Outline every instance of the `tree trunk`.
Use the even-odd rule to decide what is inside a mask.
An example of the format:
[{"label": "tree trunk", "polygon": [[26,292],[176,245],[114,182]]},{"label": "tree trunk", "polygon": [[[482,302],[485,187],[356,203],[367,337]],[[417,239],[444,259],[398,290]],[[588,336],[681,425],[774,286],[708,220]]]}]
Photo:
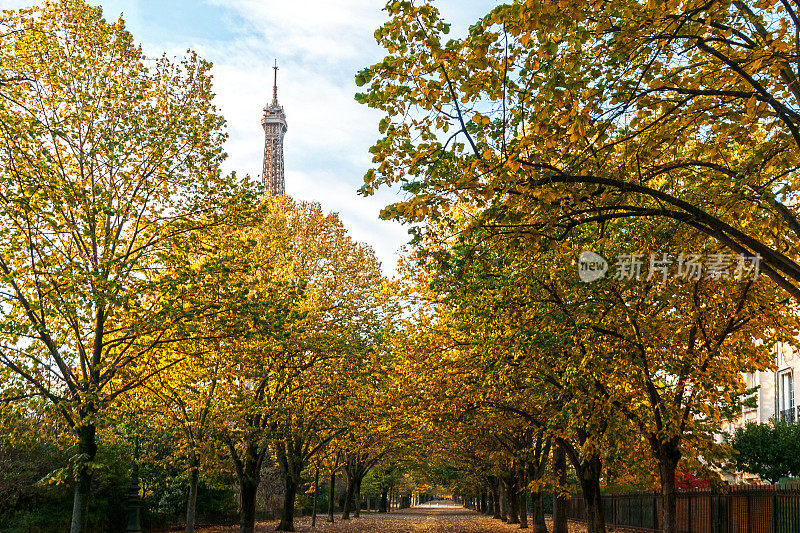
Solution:
[{"label": "tree trunk", "polygon": [[519,488],[518,492],[519,496],[519,517],[520,529],[528,529],[527,496],[527,492],[524,470],[519,476]]},{"label": "tree trunk", "polygon": [[343,509],[342,520],[349,520],[350,518],[351,504],[355,488],[353,478],[348,473],[347,480],[347,484],[346,493],[343,504]]},{"label": "tree trunk", "polygon": [[676,533],[677,529],[676,519],[677,513],[677,500],[675,482],[675,476],[677,465],[681,456],[676,439],[672,441],[667,443],[660,443],[655,450],[658,458],[662,497],[662,529],[663,533]]},{"label": "tree trunk", "polygon": [[333,524],[334,520],[335,498],[335,479],[336,477],[334,468],[332,469],[330,475],[330,485],[328,499],[328,517],[327,521]]},{"label": "tree trunk", "polygon": [[[552,445],[552,440],[541,435],[535,437],[534,442],[534,452],[533,460],[528,463],[526,472],[522,475],[533,484],[536,490],[530,491],[527,486],[523,492],[526,498],[529,494],[531,498],[530,520],[532,529],[534,533],[547,533],[540,482],[546,471],[549,456]],[[557,479],[556,483],[564,483],[565,479]],[[565,458],[561,458],[564,468],[565,468]]]},{"label": "tree trunk", "polygon": [[487,489],[484,487],[481,488],[480,497],[480,512],[484,514],[487,514],[488,509],[487,508]]},{"label": "tree trunk", "polygon": [[605,529],[604,511],[600,489],[601,462],[598,456],[593,456],[589,459],[583,461],[580,479],[583,496],[587,509],[587,527],[588,533],[605,533]]},{"label": "tree trunk", "polygon": [[502,514],[500,502],[501,501],[499,484],[499,480],[495,479],[492,493],[493,507],[493,518],[498,519],[502,519]]},{"label": "tree trunk", "polygon": [[83,458],[79,464],[76,483],[74,491],[73,508],[70,530],[71,533],[82,533],[87,531],[88,519],[88,510],[92,476],[91,469],[87,463],[92,462],[95,458],[97,450],[96,439],[96,428],[93,424],[80,427],[78,430],[79,442],[79,452]]},{"label": "tree trunk", "polygon": [[280,522],[277,527],[277,531],[285,531],[294,532],[293,522],[295,507],[295,502],[298,485],[298,483],[294,476],[288,474],[284,476],[285,488],[284,503]]},{"label": "tree trunk", "polygon": [[360,478],[355,481],[354,500],[354,517],[359,519],[362,504],[361,497],[361,480]]},{"label": "tree trunk", "polygon": [[185,533],[194,533],[194,529],[196,518],[196,507],[199,475],[198,460],[196,455],[192,457],[189,485],[189,489],[186,513],[186,520]]},{"label": "tree trunk", "polygon": [[517,480],[516,475],[512,475],[505,478],[505,489],[507,505],[507,523],[512,524],[519,524],[518,504],[519,498],[518,499]]},{"label": "tree trunk", "polygon": [[[240,522],[240,533],[254,533],[255,525],[255,514],[257,490],[260,483],[261,469],[264,453],[256,444],[249,442],[246,447],[244,456],[241,460],[235,459],[238,480],[240,485],[240,501],[241,505]],[[232,457],[237,457],[233,444],[229,442]]]},{"label": "tree trunk", "polygon": [[543,497],[542,493],[537,491],[532,493],[532,533],[548,533],[546,525],[543,503]]},{"label": "tree trunk", "polygon": [[259,482],[259,479],[254,479],[250,476],[245,476],[240,479],[240,495],[241,503],[240,526],[240,533],[254,533],[255,525],[255,511],[257,490]]},{"label": "tree trunk", "polygon": [[553,465],[557,486],[553,496],[553,533],[568,533],[567,514],[567,498],[562,495],[560,491],[565,490],[566,484],[566,456],[562,445],[559,444],[553,447]]},{"label": "tree trunk", "polygon": [[316,527],[317,513],[318,496],[319,482],[319,467],[318,464],[315,468],[314,494],[312,510],[312,519],[311,526],[312,528]]},{"label": "tree trunk", "polygon": [[500,495],[500,506],[501,514],[500,518],[503,522],[507,522],[508,518],[508,501],[507,496],[508,496],[504,481],[501,478],[498,482],[498,484]]},{"label": "tree trunk", "polygon": [[388,489],[384,488],[381,493],[379,512],[382,513],[386,513],[388,509]]}]

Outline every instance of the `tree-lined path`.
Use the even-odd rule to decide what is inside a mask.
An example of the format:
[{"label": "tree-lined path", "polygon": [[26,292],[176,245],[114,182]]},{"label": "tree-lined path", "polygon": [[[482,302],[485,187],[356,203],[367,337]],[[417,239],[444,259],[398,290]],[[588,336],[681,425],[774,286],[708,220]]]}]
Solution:
[{"label": "tree-lined path", "polygon": [[[389,513],[362,515],[361,518],[345,522],[338,520],[333,524],[324,522],[318,523],[316,528],[310,528],[310,518],[299,519],[296,523],[296,532],[312,532],[326,533],[330,532],[357,533],[379,532],[384,533],[494,533],[519,531],[518,524],[508,524],[449,502],[433,502]],[[200,533],[230,533],[236,531],[236,527],[199,528]],[[276,522],[263,522],[256,525],[256,532],[274,531]],[[586,527],[570,523],[570,533],[585,533]]]},{"label": "tree-lined path", "polygon": [[[407,224],[412,237],[393,277],[386,277],[372,247],[356,241],[338,215],[224,168],[225,120],[216,104],[211,64],[196,54],[147,56],[122,19],[110,20],[89,0],[47,0],[31,8],[0,11],[0,530],[109,533],[234,522],[211,531],[311,531],[307,514],[317,511],[317,531],[443,532],[546,531],[544,513],[553,494],[554,533],[565,532],[567,497],[580,499],[590,533],[606,533],[620,513],[606,514],[604,494],[640,492],[648,526],[663,533],[679,533],[678,489],[709,488],[721,493],[735,454],[720,435],[755,405],[760,372],[775,373],[776,415],[795,419],[796,372],[782,362],[800,343],[800,2],[770,0],[596,1],[507,0],[456,37],[433,0],[387,0],[385,22],[373,33],[386,57],[356,74],[357,100],[382,114],[361,194],[403,191],[380,215]],[[264,116],[266,169],[282,167],[283,116],[273,70],[273,115]],[[445,493],[488,514],[472,513],[451,504],[384,512]],[[327,169],[330,153],[309,151],[305,157]],[[256,516],[280,516],[280,523],[257,523]]]}]

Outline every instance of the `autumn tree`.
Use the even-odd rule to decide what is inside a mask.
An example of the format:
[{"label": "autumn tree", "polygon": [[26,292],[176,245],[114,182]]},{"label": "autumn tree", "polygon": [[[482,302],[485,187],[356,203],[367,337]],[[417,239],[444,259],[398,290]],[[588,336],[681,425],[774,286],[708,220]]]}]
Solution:
[{"label": "autumn tree", "polygon": [[391,307],[385,298],[379,264],[370,248],[351,239],[336,215],[323,215],[318,204],[312,204],[289,210],[288,223],[294,232],[295,258],[295,274],[308,281],[309,296],[304,303],[307,312],[305,332],[297,338],[297,346],[317,360],[296,379],[294,401],[285,404],[273,445],[284,476],[286,491],[283,513],[279,529],[293,531],[294,493],[300,482],[300,474],[312,458],[319,453],[335,438],[346,433],[346,428],[353,424],[353,404],[358,410],[369,397],[374,360],[378,357],[380,338],[390,316]]},{"label": "autumn tree", "polygon": [[410,420],[402,414],[402,407],[396,403],[398,392],[389,348],[390,340],[395,331],[397,308],[391,300],[395,293],[390,289],[381,291],[381,299],[387,303],[382,314],[379,335],[372,338],[375,342],[368,357],[350,360],[350,391],[342,405],[341,432],[333,444],[342,460],[342,466],[347,482],[342,518],[349,521],[351,511],[356,519],[360,516],[362,501],[362,488],[364,480],[377,467],[382,465],[384,474],[379,484],[384,497],[399,473],[398,464],[414,447],[416,430]]},{"label": "autumn tree", "polygon": [[[148,382],[145,389],[131,404],[154,422],[160,422],[165,427],[176,429],[179,437],[173,439],[175,446],[174,453],[184,459],[188,476],[188,491],[185,516],[186,522],[185,533],[193,533],[197,514],[197,504],[198,488],[201,475],[201,466],[205,457],[216,459],[216,455],[207,451],[214,448],[213,436],[212,405],[217,398],[216,389],[220,367],[215,361],[205,361],[203,352],[192,351],[179,355],[179,362],[167,372],[161,373]],[[171,455],[167,458],[171,464],[175,466],[177,457]]]},{"label": "autumn tree", "polygon": [[225,335],[226,342],[220,343],[210,355],[220,363],[215,388],[216,397],[212,414],[216,436],[227,448],[239,485],[240,515],[241,532],[254,531],[256,495],[264,462],[270,458],[269,436],[276,423],[275,414],[292,390],[292,382],[300,368],[291,345],[292,333],[299,330],[305,314],[299,307],[306,285],[291,275],[287,260],[290,248],[290,233],[280,213],[265,211],[255,224],[226,236],[215,250],[222,257],[212,254],[202,258],[202,262],[215,262],[219,257],[225,265],[222,273],[230,273],[229,283],[238,287],[222,305],[232,309],[247,303],[228,325],[229,331],[240,332],[239,336]]},{"label": "autumn tree", "polygon": [[332,440],[341,433],[338,415],[338,408],[348,390],[340,381],[341,373],[331,369],[332,359],[328,359],[297,376],[295,384],[296,391],[283,406],[276,418],[277,423],[271,437],[273,451],[283,477],[284,487],[284,499],[279,527],[280,531],[293,531],[296,495],[303,482],[303,472],[316,456],[320,456]]},{"label": "autumn tree", "polygon": [[473,199],[482,206],[476,225],[538,237],[560,237],[579,224],[644,217],[676,220],[712,237],[733,252],[762,258],[764,273],[796,299],[800,298],[796,174],[798,150],[797,26],[796,6],[784,1],[667,2],[642,4],[635,2],[510,2],[500,5],[472,26],[467,38],[444,41],[449,28],[431,2],[389,2],[389,21],[375,32],[388,57],[358,74],[357,82],[370,85],[357,99],[386,113],[379,126],[385,135],[373,148],[375,167],[365,176],[364,194],[383,184],[401,183],[412,195],[385,212],[411,221],[445,212],[458,200]]},{"label": "autumn tree", "polygon": [[638,222],[630,232],[608,225],[596,237],[581,229],[589,241],[552,243],[550,247],[491,236],[491,232],[459,231],[459,216],[427,226],[418,233],[418,266],[430,272],[427,291],[434,304],[430,317],[413,326],[427,332],[411,343],[429,360],[431,353],[446,355],[443,363],[417,367],[418,374],[432,376],[423,388],[428,395],[439,386],[450,403],[464,396],[462,410],[482,405],[514,413],[548,432],[565,449],[578,475],[589,509],[598,511],[594,530],[603,530],[600,485],[604,456],[619,463],[620,449],[647,447],[657,463],[665,500],[665,523],[674,517],[675,469],[679,460],[713,459],[713,437],[746,392],[740,373],[771,365],[770,345],[793,337],[798,324],[789,301],[762,276],[739,281],[732,275],[685,277],[653,276],[622,276],[591,284],[580,283],[574,263],[580,249],[590,244],[611,258],[631,247],[644,257],[685,256],[693,245],[698,252],[713,244],[696,233],[683,234],[677,225]]},{"label": "autumn tree", "polygon": [[[410,195],[384,211],[385,216],[413,222],[446,222],[461,203],[471,206],[466,224],[453,230],[476,242],[494,236],[507,242],[511,252],[529,260],[536,255],[522,250],[553,249],[586,226],[612,238],[627,239],[641,231],[637,220],[672,221],[713,253],[733,252],[751,258],[776,285],[798,300],[796,180],[797,154],[796,28],[799,20],[790,2],[589,2],[512,2],[500,5],[472,26],[466,38],[444,42],[450,29],[431,2],[389,2],[389,21],[375,32],[388,57],[358,74],[357,83],[369,85],[357,99],[386,113],[378,126],[383,136],[372,149],[374,166],[366,175],[362,192],[369,194],[382,185],[400,184]],[[715,403],[732,399],[719,391],[741,392],[739,373],[751,364],[767,365],[769,338],[793,329],[791,313],[777,314],[772,322],[751,320],[771,301],[787,306],[784,298],[759,284],[695,283],[694,294],[676,289],[655,306],[663,314],[631,320],[639,332],[674,319],[685,320],[684,326],[639,342],[637,365],[648,365],[632,391],[648,391],[646,415],[625,413],[630,422],[644,429],[661,466],[672,471],[684,432],[709,435],[698,426],[719,420]],[[635,318],[644,301],[656,302],[652,283],[640,294],[622,291],[607,318],[617,317],[619,324],[587,335],[597,357],[612,353],[633,355],[630,333],[622,333],[624,319]],[[664,530],[674,531],[674,502],[668,497]],[[667,494],[675,475],[660,473]],[[665,315],[671,304],[683,310],[672,318]],[[600,386],[606,371],[601,365],[594,374]],[[426,225],[416,227],[417,241],[424,240]],[[632,400],[618,400],[607,390],[607,399],[623,406]],[[586,312],[576,312],[576,326],[586,321]],[[675,353],[676,360],[651,356],[661,353]],[[726,305],[708,305],[724,294]],[[703,236],[713,239],[724,249],[715,249]],[[759,332],[749,338],[743,332],[752,328]],[[754,348],[752,337],[764,340]]]},{"label": "autumn tree", "polygon": [[223,121],[212,104],[210,65],[193,54],[176,64],[165,57],[150,59],[134,44],[122,21],[106,23],[100,10],[77,0],[65,0],[34,8],[4,12],[0,24],[0,78],[4,79],[0,104],[0,193],[2,297],[0,364],[24,381],[26,393],[50,400],[77,443],[72,533],[84,531],[97,446],[96,434],[105,414],[122,392],[133,389],[163,368],[155,359],[146,374],[127,372],[131,362],[150,359],[164,325],[158,308],[149,307],[143,298],[152,286],[151,270],[166,239],[204,223],[198,217],[225,196],[231,182],[219,174]]},{"label": "autumn tree", "polygon": [[[430,298],[431,316],[409,327],[427,332],[413,334],[415,348],[403,350],[408,354],[421,351],[424,363],[414,370],[422,377],[421,389],[438,400],[420,400],[425,405],[445,405],[453,414],[435,417],[437,431],[451,419],[457,427],[466,424],[461,439],[473,442],[475,433],[483,432],[494,445],[484,451],[496,458],[492,467],[475,468],[479,471],[491,471],[500,514],[509,520],[527,522],[527,515],[518,516],[517,489],[530,483],[535,501],[541,501],[542,478],[553,441],[569,452],[568,457],[575,468],[588,506],[590,531],[603,531],[600,483],[606,454],[620,447],[624,436],[618,415],[612,409],[608,399],[599,394],[593,379],[576,370],[585,358],[575,340],[576,333],[548,289],[555,272],[547,255],[522,259],[500,239],[491,239],[484,235],[465,242],[448,222],[428,225],[419,235],[416,269],[426,272],[418,292]],[[477,417],[477,429],[466,422]],[[538,513],[536,525],[541,528],[542,513]],[[447,442],[456,436],[448,433]]]},{"label": "autumn tree", "polygon": [[405,420],[386,420],[370,403],[369,392],[359,399],[364,407],[359,407],[360,414],[349,418],[342,432],[342,437],[337,444],[342,458],[342,467],[347,481],[342,520],[349,520],[351,511],[356,519],[360,516],[362,501],[362,488],[364,480],[378,465],[384,464],[384,474],[381,485],[382,495],[392,488],[392,481],[396,481],[397,463],[408,451],[409,442],[415,440],[410,436],[409,427]]},{"label": "autumn tree", "polygon": [[377,296],[382,286],[378,264],[370,248],[352,241],[337,216],[324,214],[319,204],[300,204],[286,197],[264,199],[263,216],[257,224],[232,237],[238,244],[221,247],[239,269],[231,280],[240,285],[244,297],[251,302],[273,302],[262,309],[232,305],[226,307],[239,308],[244,334],[224,344],[216,356],[222,363],[213,415],[221,438],[225,442],[240,483],[242,507],[241,531],[254,531],[255,498],[264,462],[276,458],[286,490],[280,530],[293,530],[295,497],[305,468],[341,430],[341,410],[347,396],[358,389],[357,361],[369,357],[380,311]]},{"label": "autumn tree", "polygon": [[125,411],[145,413],[153,425],[160,425],[176,434],[173,451],[182,461],[172,455],[168,459],[172,465],[184,463],[188,480],[188,493],[186,509],[186,532],[194,531],[201,466],[219,461],[218,421],[214,416],[214,403],[219,400],[217,384],[226,376],[226,355],[235,342],[242,342],[254,335],[270,335],[269,331],[253,320],[253,316],[270,317],[283,311],[274,292],[264,289],[264,283],[250,275],[256,254],[264,252],[249,237],[263,219],[266,208],[258,203],[258,190],[244,182],[229,204],[210,214],[218,222],[182,234],[162,251],[159,272],[151,299],[158,301],[166,316],[171,316],[174,324],[165,335],[169,342],[161,344],[156,351],[158,359],[169,366],[168,371],[155,375],[140,388],[125,395]]},{"label": "autumn tree", "polygon": [[597,238],[568,246],[573,239],[549,246],[514,243],[486,234],[450,232],[450,241],[434,241],[436,225],[429,224],[420,236],[422,264],[435,274],[434,287],[441,293],[438,309],[449,303],[457,308],[445,319],[453,322],[449,331],[465,330],[448,364],[468,362],[469,345],[478,345],[475,369],[457,371],[461,391],[479,374],[483,383],[472,394],[546,429],[559,443],[576,469],[589,508],[591,530],[603,531],[602,507],[599,496],[603,457],[618,457],[618,450],[638,441],[644,443],[658,466],[664,497],[664,524],[675,523],[675,470],[680,460],[713,459],[714,436],[746,392],[740,373],[771,365],[770,347],[775,341],[792,339],[798,324],[789,300],[762,276],[739,281],[733,276],[671,277],[659,270],[658,276],[616,276],[591,284],[579,282],[574,262],[581,248],[590,244],[609,257],[620,256],[627,248],[642,252],[643,257],[686,256],[691,246],[702,252],[712,245],[702,234],[681,232],[679,226],[637,221],[631,231],[609,226]]},{"label": "autumn tree", "polygon": [[[739,409],[747,391],[740,373],[770,367],[774,361],[770,350],[775,342],[793,338],[798,328],[793,307],[781,289],[761,277],[738,281],[733,276],[713,278],[707,275],[699,279],[657,278],[623,281],[611,280],[597,287],[582,315],[601,312],[602,318],[591,325],[588,345],[596,351],[594,363],[585,367],[585,372],[594,379],[599,392],[636,428],[636,433],[643,437],[659,469],[664,511],[663,521],[666,531],[674,528],[676,512],[675,475],[679,461],[702,456],[704,461],[714,461],[715,437],[730,414]],[[713,243],[694,232],[685,235],[671,223],[664,228],[639,222],[632,225],[639,231],[625,236],[624,244],[654,253],[653,242],[659,249],[671,249],[676,256],[689,254],[688,242],[697,250],[715,250]]]}]

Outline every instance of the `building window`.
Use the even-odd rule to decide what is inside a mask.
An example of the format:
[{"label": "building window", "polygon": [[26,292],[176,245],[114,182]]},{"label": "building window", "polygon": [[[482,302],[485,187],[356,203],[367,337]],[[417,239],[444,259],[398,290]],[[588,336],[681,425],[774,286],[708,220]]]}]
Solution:
[{"label": "building window", "polygon": [[796,421],[795,412],[794,396],[793,385],[793,375],[791,369],[778,373],[778,407],[780,419],[785,421],[792,422]]}]

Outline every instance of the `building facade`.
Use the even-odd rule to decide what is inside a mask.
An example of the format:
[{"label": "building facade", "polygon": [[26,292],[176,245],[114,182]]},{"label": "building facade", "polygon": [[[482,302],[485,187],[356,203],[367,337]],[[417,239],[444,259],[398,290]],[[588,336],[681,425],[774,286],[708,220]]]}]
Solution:
[{"label": "building facade", "polygon": [[[794,349],[789,345],[781,343],[775,347],[775,370],[742,374],[748,389],[757,388],[754,394],[755,401],[753,407],[743,407],[741,416],[725,425],[724,430],[730,435],[738,428],[749,422],[758,423],[769,423],[773,418],[793,422],[800,421],[800,411],[795,402],[794,390],[800,385],[800,351]],[[733,484],[749,484],[762,482],[757,475],[745,472],[732,472],[720,471],[724,480]],[[718,435],[718,441],[724,441],[724,435]]]},{"label": "building facade", "polygon": [[745,407],[740,421],[737,426],[750,421],[760,423],[768,422],[772,418],[793,422],[798,421],[800,413],[796,404],[794,391],[800,386],[800,352],[787,344],[781,343],[775,347],[776,358],[775,362],[776,370],[744,374],[744,378],[748,388],[759,387],[755,395],[757,400],[755,407]]},{"label": "building facade", "polygon": [[277,93],[277,61],[274,67],[273,99],[271,104],[265,107],[261,122],[265,133],[265,140],[262,179],[262,184],[266,192],[273,196],[285,194],[284,162],[283,140],[287,129],[286,117],[283,107],[278,104]]}]

